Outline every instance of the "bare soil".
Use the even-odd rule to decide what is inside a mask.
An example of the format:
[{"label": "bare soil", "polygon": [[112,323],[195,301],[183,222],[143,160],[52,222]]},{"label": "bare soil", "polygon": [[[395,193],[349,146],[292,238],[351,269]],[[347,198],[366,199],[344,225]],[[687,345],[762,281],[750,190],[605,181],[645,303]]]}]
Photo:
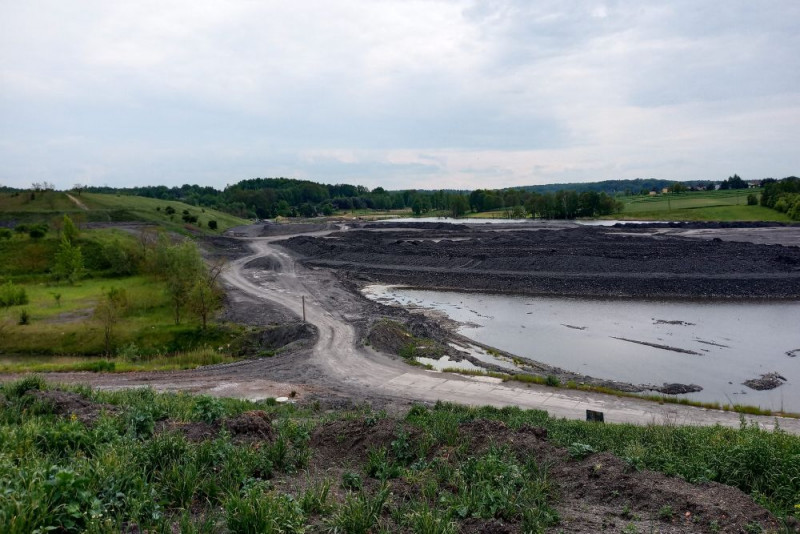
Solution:
[{"label": "bare soil", "polygon": [[567,227],[554,231],[532,226],[522,229],[517,225],[444,225],[434,228],[415,228],[407,224],[397,229],[385,222],[378,232],[365,229],[330,234],[325,237],[298,236],[279,243],[301,255],[305,265],[332,268],[346,273],[353,279],[440,289],[468,290],[547,295],[681,298],[800,298],[800,247],[682,237],[654,232],[649,228]]}]

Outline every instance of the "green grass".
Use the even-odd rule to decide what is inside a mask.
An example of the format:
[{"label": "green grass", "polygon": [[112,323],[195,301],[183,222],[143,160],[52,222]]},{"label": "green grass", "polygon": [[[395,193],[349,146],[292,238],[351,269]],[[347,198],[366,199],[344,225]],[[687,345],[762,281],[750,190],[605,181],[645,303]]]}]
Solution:
[{"label": "green grass", "polygon": [[682,221],[750,221],[791,222],[787,215],[759,205],[750,206],[746,204],[748,194],[759,194],[758,190],[691,192],[677,194],[664,194],[652,197],[646,196],[621,198],[625,206],[622,213],[605,217],[611,219]]},{"label": "green grass", "polygon": [[[179,202],[135,196],[93,193],[73,194],[73,196],[85,204],[88,210],[81,209],[62,192],[50,192],[43,194],[37,194],[35,200],[30,200],[30,193],[21,193],[15,197],[13,193],[0,193],[0,220],[11,220],[19,222],[43,222],[52,223],[67,214],[77,222],[143,222],[150,223],[181,233],[198,233],[214,235],[223,232],[229,228],[250,223],[249,221],[212,209],[193,206]],[[198,224],[185,224],[181,217],[184,210],[198,217]],[[208,229],[208,220],[217,220],[218,227],[216,231]],[[168,205],[176,211],[171,217],[165,211]]]},{"label": "green grass", "polygon": [[[365,408],[322,414],[316,406],[277,405],[272,399],[256,402],[179,394],[158,394],[148,389],[107,392],[73,388],[90,400],[112,406],[89,426],[74,414],[56,415],[53,403],[37,400],[30,392],[50,387],[35,375],[0,387],[0,523],[9,534],[54,530],[61,532],[118,532],[123,530],[201,532],[458,532],[468,525],[500,520],[516,531],[533,532],[556,531],[561,520],[555,510],[560,498],[559,479],[515,436],[477,448],[472,441],[494,439],[464,425],[474,421],[499,421],[512,432],[523,427],[546,428],[549,443],[566,448],[572,457],[562,467],[594,452],[609,451],[622,458],[632,471],[650,469],[698,483],[714,481],[737,487],[780,516],[794,515],[800,488],[800,438],[781,431],[766,432],[744,422],[739,430],[717,427],[640,426],[560,420],[537,410],[472,408],[438,402],[434,407],[415,406],[397,419]],[[239,440],[224,431],[201,441],[189,441],[179,432],[156,431],[158,421],[168,420],[178,427],[188,424],[215,424],[250,410],[270,421],[271,439],[254,441]],[[311,433],[331,421],[346,423],[346,428],[363,432],[349,438],[368,436],[375,425],[382,425],[374,446],[346,461],[332,451],[343,446],[315,445]],[[661,504],[648,513],[654,521],[682,512],[685,503],[679,496],[672,504]]]},{"label": "green grass", "polygon": [[[241,333],[241,329],[232,327],[216,328],[200,331],[197,319],[189,315],[179,325],[175,325],[172,309],[164,291],[164,283],[141,275],[117,280],[101,279],[85,280],[75,286],[63,285],[55,286],[44,283],[25,285],[30,303],[25,305],[0,308],[0,353],[21,355],[79,355],[88,356],[104,354],[104,336],[102,324],[94,318],[94,308],[101,295],[112,287],[124,288],[127,295],[128,306],[113,329],[113,344],[116,350],[134,345],[141,355],[169,354],[203,347],[227,344]],[[26,325],[16,324],[23,309],[28,311],[31,321]],[[17,369],[24,370],[24,366],[17,361]],[[61,295],[56,301],[55,294]]]}]

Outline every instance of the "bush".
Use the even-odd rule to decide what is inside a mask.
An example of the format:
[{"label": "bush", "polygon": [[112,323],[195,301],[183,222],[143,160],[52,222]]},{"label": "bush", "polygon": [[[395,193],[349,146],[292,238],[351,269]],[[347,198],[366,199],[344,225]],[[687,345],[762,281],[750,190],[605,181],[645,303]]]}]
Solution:
[{"label": "bush", "polygon": [[7,228],[0,228],[0,239],[10,239],[13,235],[11,230]]},{"label": "bush", "polygon": [[16,286],[10,281],[0,287],[0,307],[7,307],[28,304],[29,300],[26,291],[24,287]]},{"label": "bush", "polygon": [[209,219],[208,224],[209,229],[213,230],[217,230],[218,226],[218,224],[216,220],[210,220]]},{"label": "bush", "polygon": [[30,324],[30,315],[27,309],[22,309],[20,312],[18,322],[19,325],[26,325]]},{"label": "bush", "polygon": [[756,205],[758,204],[758,200],[756,195],[751,193],[747,195],[747,205],[749,206]]}]

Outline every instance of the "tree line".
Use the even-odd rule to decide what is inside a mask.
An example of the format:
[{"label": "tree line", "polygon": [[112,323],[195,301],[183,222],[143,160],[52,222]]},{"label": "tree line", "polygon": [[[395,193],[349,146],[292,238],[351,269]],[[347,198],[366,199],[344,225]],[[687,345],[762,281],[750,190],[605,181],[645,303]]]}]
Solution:
[{"label": "tree line", "polygon": [[800,220],[800,178],[793,176],[780,180],[768,179],[763,181],[763,188],[760,201],[761,205],[786,214],[793,220]]}]

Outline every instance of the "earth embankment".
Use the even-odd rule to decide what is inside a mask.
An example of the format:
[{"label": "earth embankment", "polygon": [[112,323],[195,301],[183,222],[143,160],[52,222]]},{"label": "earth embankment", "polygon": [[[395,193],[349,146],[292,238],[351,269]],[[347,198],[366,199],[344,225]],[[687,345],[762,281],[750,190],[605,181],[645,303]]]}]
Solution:
[{"label": "earth embankment", "polygon": [[800,298],[800,247],[758,244],[714,239],[694,239],[661,234],[636,233],[623,228],[565,227],[552,229],[446,226],[419,229],[405,224],[403,228],[356,229],[323,237],[299,236],[278,243],[302,256],[305,265],[333,268],[358,279],[433,288],[574,296],[602,296],[674,298]]}]

